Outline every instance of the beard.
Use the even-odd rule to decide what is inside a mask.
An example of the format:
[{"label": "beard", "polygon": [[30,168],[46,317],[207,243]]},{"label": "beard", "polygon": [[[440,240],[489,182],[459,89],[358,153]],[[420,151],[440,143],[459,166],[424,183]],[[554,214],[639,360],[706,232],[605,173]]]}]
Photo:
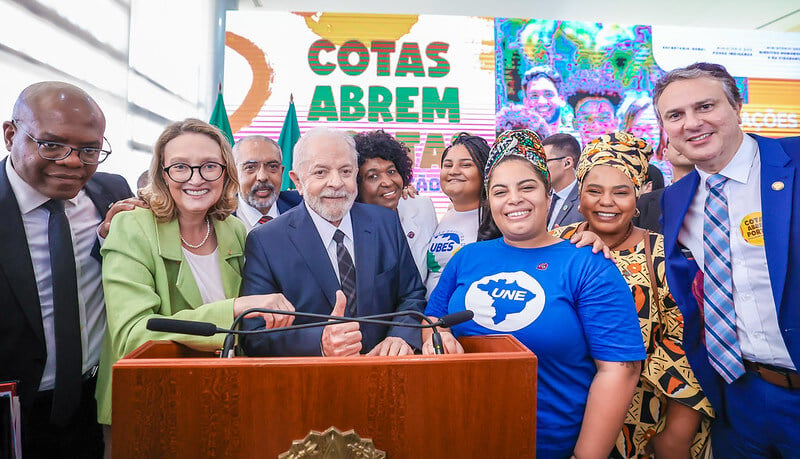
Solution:
[{"label": "beard", "polygon": [[[270,182],[259,182],[257,181],[251,188],[249,193],[246,198],[246,202],[253,207],[264,213],[268,211],[276,201],[278,197],[278,192],[277,194],[275,188]],[[270,190],[270,195],[264,198],[257,197],[255,193],[259,191],[263,191],[266,190]]]},{"label": "beard", "polygon": [[[356,193],[349,193],[345,190],[339,191],[324,191],[318,195],[314,195],[308,194],[304,195],[304,199],[308,206],[323,218],[330,222],[339,222],[351,209],[356,197]],[[345,198],[344,202],[338,203],[334,203],[326,202],[324,198]]]}]

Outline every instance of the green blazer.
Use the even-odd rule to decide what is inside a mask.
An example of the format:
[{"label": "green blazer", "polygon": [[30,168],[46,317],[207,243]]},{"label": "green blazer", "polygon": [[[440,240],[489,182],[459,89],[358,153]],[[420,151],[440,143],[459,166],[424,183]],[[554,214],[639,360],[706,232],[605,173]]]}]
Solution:
[{"label": "green blazer", "polygon": [[233,299],[239,295],[244,258],[243,253],[246,231],[244,224],[234,216],[213,223],[218,245],[219,267],[227,300],[204,304],[190,267],[186,262],[182,250],[177,219],[164,223],[158,223],[150,209],[137,208],[132,211],[121,213],[115,216],[108,236],[101,248],[103,284],[106,304],[107,326],[101,356],[96,394],[98,405],[98,422],[111,425],[111,369],[115,362],[149,340],[172,340],[203,350],[212,350],[222,346],[224,335],[204,337],[154,332],[146,329],[147,320],[154,317],[169,317],[213,323],[227,329],[233,321]]}]

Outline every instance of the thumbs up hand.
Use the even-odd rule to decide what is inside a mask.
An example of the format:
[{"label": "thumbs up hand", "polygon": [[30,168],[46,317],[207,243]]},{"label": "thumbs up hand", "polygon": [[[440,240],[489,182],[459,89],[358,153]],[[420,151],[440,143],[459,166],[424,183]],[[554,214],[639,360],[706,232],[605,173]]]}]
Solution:
[{"label": "thumbs up hand", "polygon": [[[327,325],[324,327],[321,340],[322,351],[324,356],[343,356],[358,355],[362,347],[361,342],[362,336],[359,328],[359,324],[354,322]],[[346,298],[344,294],[341,290],[337,290],[335,306],[331,314],[332,316],[343,317],[345,312],[346,304]]]}]

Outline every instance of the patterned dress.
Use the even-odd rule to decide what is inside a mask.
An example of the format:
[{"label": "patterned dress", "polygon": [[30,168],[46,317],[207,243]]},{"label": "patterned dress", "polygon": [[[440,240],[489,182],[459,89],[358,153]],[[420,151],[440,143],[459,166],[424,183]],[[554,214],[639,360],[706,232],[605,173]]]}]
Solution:
[{"label": "patterned dress", "polygon": [[[667,286],[665,275],[665,261],[663,235],[649,232],[650,241],[660,303],[653,308],[654,300],[651,289],[644,240],[630,248],[612,251],[613,259],[631,289],[637,309],[642,333],[648,357],[643,366],[642,373],[634,397],[611,457],[618,458],[648,457],[644,450],[650,439],[664,428],[667,396],[703,414],[700,427],[694,439],[691,452],[693,458],[702,457],[705,451],[713,411],[709,402],[703,394],[682,350],[683,318]],[[554,229],[551,233],[567,240],[574,234],[579,224],[574,224]]]}]

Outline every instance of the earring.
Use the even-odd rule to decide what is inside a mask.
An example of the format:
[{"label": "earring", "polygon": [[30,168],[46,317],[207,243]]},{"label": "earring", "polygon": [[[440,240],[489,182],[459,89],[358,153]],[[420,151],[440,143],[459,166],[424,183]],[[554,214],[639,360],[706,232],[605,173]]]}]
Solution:
[{"label": "earring", "polygon": [[640,216],[640,212],[638,208],[636,208],[633,214],[633,217],[638,217]]}]

